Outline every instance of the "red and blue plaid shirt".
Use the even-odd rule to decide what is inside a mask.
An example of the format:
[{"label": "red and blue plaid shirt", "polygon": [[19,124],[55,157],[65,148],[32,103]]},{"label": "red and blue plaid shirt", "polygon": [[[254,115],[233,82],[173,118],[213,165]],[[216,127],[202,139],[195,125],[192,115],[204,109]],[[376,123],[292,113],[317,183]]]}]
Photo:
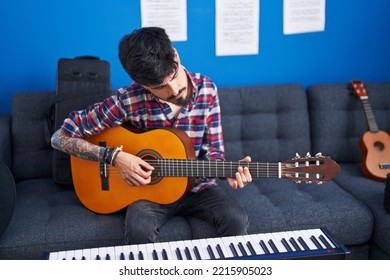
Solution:
[{"label": "red and blue plaid shirt", "polygon": [[[189,103],[181,109],[179,115],[175,118],[169,105],[135,82],[126,87],[120,89],[113,95],[100,102],[89,107],[84,110],[71,112],[68,119],[66,119],[62,127],[66,135],[79,138],[85,138],[99,133],[104,129],[120,125],[126,122],[141,130],[147,130],[164,127],[174,127],[179,128],[185,132],[190,138],[194,147],[196,157],[201,160],[224,160],[224,148],[221,121],[221,116],[218,95],[216,86],[209,78],[198,73],[192,73],[186,71],[192,82],[194,91],[192,97]],[[216,180],[212,178],[198,178],[192,191],[197,191],[207,186],[216,185]]]}]

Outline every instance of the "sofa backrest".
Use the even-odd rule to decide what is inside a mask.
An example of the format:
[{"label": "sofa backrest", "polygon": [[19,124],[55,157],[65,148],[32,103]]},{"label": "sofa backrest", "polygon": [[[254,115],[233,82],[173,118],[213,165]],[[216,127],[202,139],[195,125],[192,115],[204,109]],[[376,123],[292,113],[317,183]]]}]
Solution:
[{"label": "sofa backrest", "polygon": [[238,160],[247,155],[252,156],[252,161],[261,162],[272,162],[283,161],[294,157],[296,153],[303,155],[311,151],[309,118],[307,108],[307,102],[305,90],[302,86],[295,84],[284,84],[279,85],[240,86],[234,87],[220,87],[219,91],[226,156],[227,160]]},{"label": "sofa backrest", "polygon": [[[368,128],[365,117],[361,100],[349,89],[348,83],[339,83],[337,84],[324,84],[312,85],[307,89],[311,127],[312,148],[330,156],[335,160],[339,162],[343,162],[356,163],[361,162],[362,156],[359,146],[359,140],[363,134]],[[365,83],[370,104],[377,123],[380,130],[390,132],[390,83]]]},{"label": "sofa backrest", "polygon": [[49,122],[50,118],[50,109],[54,100],[54,92],[21,92],[14,95],[12,101],[12,124],[11,129],[13,153],[13,174],[16,180],[43,177],[51,177],[52,171],[52,149],[50,143],[51,131]]}]

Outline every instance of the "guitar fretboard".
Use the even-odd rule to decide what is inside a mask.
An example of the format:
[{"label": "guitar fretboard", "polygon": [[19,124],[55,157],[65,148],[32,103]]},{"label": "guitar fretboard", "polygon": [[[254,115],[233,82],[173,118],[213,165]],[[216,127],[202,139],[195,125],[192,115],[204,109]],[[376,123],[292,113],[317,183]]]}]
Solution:
[{"label": "guitar fretboard", "polygon": [[368,96],[363,97],[365,98],[361,97],[361,99],[362,103],[366,118],[367,123],[369,130],[373,133],[375,133],[379,131],[374,115],[370,104],[368,100]]},{"label": "guitar fretboard", "polygon": [[251,163],[227,161],[185,160],[179,159],[157,159],[153,160],[145,160],[155,168],[154,174],[160,177],[224,177],[222,178],[231,177],[235,177],[235,174],[239,166],[248,167],[252,177],[258,178],[262,177],[277,178],[282,178],[282,167],[285,166],[281,163]]}]

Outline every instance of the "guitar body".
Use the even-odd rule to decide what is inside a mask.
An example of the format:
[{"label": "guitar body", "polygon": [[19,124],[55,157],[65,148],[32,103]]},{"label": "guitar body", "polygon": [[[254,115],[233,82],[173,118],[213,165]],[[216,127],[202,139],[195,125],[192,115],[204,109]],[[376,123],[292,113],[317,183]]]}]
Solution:
[{"label": "guitar body", "polygon": [[[103,188],[102,183],[101,171],[104,171],[101,164],[95,161],[90,161],[72,156],[71,161],[72,178],[77,196],[86,207],[94,212],[104,214],[112,213],[120,210],[137,200],[143,199],[155,202],[161,204],[168,204],[177,200],[185,194],[191,187],[193,183],[193,178],[185,177],[169,177],[153,178],[151,184],[144,186],[129,186],[121,177],[118,170],[115,167],[107,165],[108,190]],[[123,145],[123,151],[125,151],[145,159],[158,158],[170,158],[181,159],[194,158],[194,154],[192,144],[186,136],[184,132],[178,129],[158,129],[145,132],[139,132],[132,129],[120,126],[105,130],[100,134],[87,139],[88,141],[97,145],[102,142],[111,147],[118,147]]]},{"label": "guitar body", "polygon": [[361,138],[359,144],[363,156],[362,165],[362,172],[364,176],[377,180],[386,181],[387,175],[390,171],[390,169],[381,167],[381,163],[390,163],[390,137],[388,133],[380,130],[374,133],[369,131],[365,132]]}]

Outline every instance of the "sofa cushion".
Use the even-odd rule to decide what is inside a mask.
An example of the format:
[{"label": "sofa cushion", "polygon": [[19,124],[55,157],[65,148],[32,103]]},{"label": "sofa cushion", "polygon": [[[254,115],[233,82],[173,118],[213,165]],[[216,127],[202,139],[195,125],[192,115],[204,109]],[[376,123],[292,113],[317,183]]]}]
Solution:
[{"label": "sofa cushion", "polygon": [[389,257],[390,247],[390,241],[389,237],[390,227],[390,216],[388,212],[386,212],[384,205],[384,195],[385,183],[362,177],[360,170],[360,164],[342,164],[342,168],[343,172],[336,177],[335,181],[341,185],[349,192],[365,205],[370,208],[375,219],[375,222],[373,232],[373,241],[383,252],[387,252],[387,258]]},{"label": "sofa cushion", "polygon": [[50,140],[52,132],[50,125],[50,109],[54,99],[54,94],[51,92],[22,92],[14,95],[12,102],[12,136],[13,158],[13,174],[16,180],[31,178],[51,177],[52,171],[52,150]]},{"label": "sofa cushion", "polygon": [[[320,84],[311,86],[307,89],[311,123],[312,143],[313,150],[320,151],[325,154],[331,155],[333,159],[339,162],[346,162],[355,163],[360,162],[362,158],[358,143],[360,138],[363,134],[368,129],[361,101],[352,93],[347,84],[339,83],[341,84]],[[390,83],[365,83],[369,98],[369,102],[372,108],[377,123],[380,130],[390,132]]]},{"label": "sofa cushion", "polygon": [[294,156],[296,152],[301,154],[305,154],[310,151],[310,140],[309,119],[307,109],[307,103],[305,91],[300,85],[290,84],[286,85],[247,86],[235,87],[223,87],[219,88],[219,95],[221,107],[223,130],[224,135],[226,156],[228,160],[238,160],[247,155],[251,156],[253,161],[277,161],[289,159]]}]

